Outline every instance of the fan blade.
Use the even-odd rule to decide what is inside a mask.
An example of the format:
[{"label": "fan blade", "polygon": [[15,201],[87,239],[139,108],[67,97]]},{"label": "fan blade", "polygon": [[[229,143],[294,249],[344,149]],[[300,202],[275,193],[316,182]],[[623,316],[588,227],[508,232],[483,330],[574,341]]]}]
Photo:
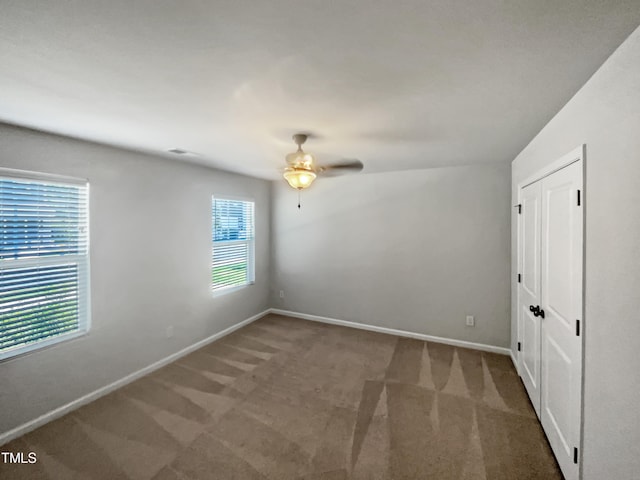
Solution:
[{"label": "fan blade", "polygon": [[316,169],[317,173],[324,176],[336,176],[345,174],[356,173],[360,172],[363,168],[363,164],[360,160],[354,159],[348,159],[337,163],[328,165],[320,166]]}]

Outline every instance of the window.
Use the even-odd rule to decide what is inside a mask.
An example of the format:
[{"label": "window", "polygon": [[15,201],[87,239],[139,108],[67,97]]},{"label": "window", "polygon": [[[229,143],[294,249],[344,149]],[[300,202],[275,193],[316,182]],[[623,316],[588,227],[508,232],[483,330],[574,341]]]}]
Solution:
[{"label": "window", "polygon": [[59,181],[47,176],[13,177],[11,173],[0,171],[0,359],[9,357],[80,335],[88,330],[89,323],[88,250],[88,186],[86,182],[69,180]]},{"label": "window", "polygon": [[212,291],[217,292],[226,289],[254,283],[254,202],[212,197],[212,238],[213,242],[212,255]]}]

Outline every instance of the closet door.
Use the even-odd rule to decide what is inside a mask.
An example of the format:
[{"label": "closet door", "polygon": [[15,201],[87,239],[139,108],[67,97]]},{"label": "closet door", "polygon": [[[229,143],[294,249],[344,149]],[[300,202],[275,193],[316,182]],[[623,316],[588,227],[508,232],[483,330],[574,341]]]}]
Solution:
[{"label": "closet door", "polygon": [[582,358],[582,282],[583,226],[582,208],[579,204],[579,192],[582,188],[582,162],[578,161],[542,179],[542,219],[541,254],[542,300],[541,307],[544,312],[542,322],[541,406],[540,419],[559,464],[567,480],[578,479],[577,457],[580,438]]},{"label": "closet door", "polygon": [[521,211],[520,231],[521,273],[522,277],[519,289],[518,313],[521,350],[519,358],[520,362],[520,373],[537,415],[540,416],[540,400],[541,336],[540,317],[534,315],[531,308],[541,304],[540,240],[541,236],[540,228],[541,224],[542,200],[541,182],[539,181],[523,188],[520,195]]}]

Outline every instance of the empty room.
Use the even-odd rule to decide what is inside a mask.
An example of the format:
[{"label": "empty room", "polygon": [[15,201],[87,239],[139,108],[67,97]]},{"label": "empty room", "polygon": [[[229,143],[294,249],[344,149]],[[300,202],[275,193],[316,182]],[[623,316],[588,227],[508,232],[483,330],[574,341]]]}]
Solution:
[{"label": "empty room", "polygon": [[0,480],[161,480],[631,480],[640,478],[640,375],[637,370],[640,317],[640,4],[639,0],[399,0],[134,1],[4,0],[0,2]]}]

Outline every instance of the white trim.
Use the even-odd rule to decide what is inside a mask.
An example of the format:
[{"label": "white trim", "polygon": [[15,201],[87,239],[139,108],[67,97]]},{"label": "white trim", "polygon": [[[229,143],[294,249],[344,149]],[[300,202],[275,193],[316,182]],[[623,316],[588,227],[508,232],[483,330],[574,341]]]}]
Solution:
[{"label": "white trim", "polygon": [[213,298],[221,296],[238,291],[256,284],[254,280],[251,282],[240,285],[232,285],[228,286],[220,287],[216,289],[211,288],[211,294]]},{"label": "white trim", "polygon": [[[211,240],[211,276],[210,289],[214,297],[232,292],[238,287],[243,287],[255,284],[255,240],[256,236],[255,225],[255,209],[256,203],[254,198],[246,198],[229,196],[225,197],[218,197],[214,194],[211,195]],[[227,240],[215,241],[215,235],[216,201],[233,201],[240,202],[251,205],[251,238],[240,240]],[[215,287],[213,276],[214,263],[216,244],[224,244],[224,246],[247,245],[247,264],[246,268],[247,282],[240,285],[227,285]]]},{"label": "white trim", "polygon": [[251,196],[237,195],[215,194],[211,194],[212,200],[216,199],[221,200],[239,201],[246,202],[251,202],[255,204],[255,197]]},{"label": "white trim", "polygon": [[9,168],[4,167],[0,167],[0,177],[13,180],[34,181],[45,181],[48,183],[65,185],[66,184],[73,184],[82,186],[88,184],[88,179],[79,177],[75,177],[48,173]]},{"label": "white trim", "polygon": [[[26,269],[37,267],[55,267],[74,266],[77,270],[78,288],[76,294],[78,305],[78,329],[69,332],[34,341],[31,343],[14,346],[0,353],[0,363],[16,358],[35,351],[86,335],[90,331],[91,325],[90,243],[90,186],[87,180],[78,178],[50,174],[3,168],[0,167],[0,179],[8,179],[20,182],[36,182],[43,184],[77,188],[81,192],[84,188],[84,208],[86,213],[84,222],[79,222],[79,227],[85,229],[84,254],[58,254],[47,256],[3,259],[0,263],[0,271]],[[82,199],[78,201],[78,205],[82,206]],[[79,199],[83,198],[82,193]]]},{"label": "white trim", "polygon": [[109,384],[38,417],[0,435],[0,446],[27,433],[66,414],[134,381],[176,360],[257,320],[270,313],[270,308],[259,313],[179,351]]},{"label": "white trim", "polygon": [[270,313],[335,325],[399,336],[445,344],[454,346],[479,350],[506,355],[510,355],[511,350],[508,348],[441,337],[434,336],[402,330],[343,320],[296,312],[271,308]]},{"label": "white trim", "polygon": [[518,183],[518,203],[520,203],[520,191],[525,187],[571,164],[584,159],[585,156],[586,144],[582,144],[557,160],[543,167],[527,178],[525,180]]},{"label": "white trim", "polygon": [[0,364],[14,360],[12,359],[20,358],[24,356],[38,351],[44,349],[85,336],[89,334],[89,325],[85,324],[75,330],[51,337],[25,345],[16,346],[7,350],[0,354]]},{"label": "white trim", "polygon": [[0,445],[5,444],[43,425],[63,416],[140,378],[170,363],[263,317],[270,313],[319,322],[393,335],[446,344],[459,347],[468,348],[501,354],[513,356],[511,351],[507,348],[422,334],[418,333],[330,318],[278,309],[270,308],[206,338],[124,377],[38,417],[0,435]]}]

